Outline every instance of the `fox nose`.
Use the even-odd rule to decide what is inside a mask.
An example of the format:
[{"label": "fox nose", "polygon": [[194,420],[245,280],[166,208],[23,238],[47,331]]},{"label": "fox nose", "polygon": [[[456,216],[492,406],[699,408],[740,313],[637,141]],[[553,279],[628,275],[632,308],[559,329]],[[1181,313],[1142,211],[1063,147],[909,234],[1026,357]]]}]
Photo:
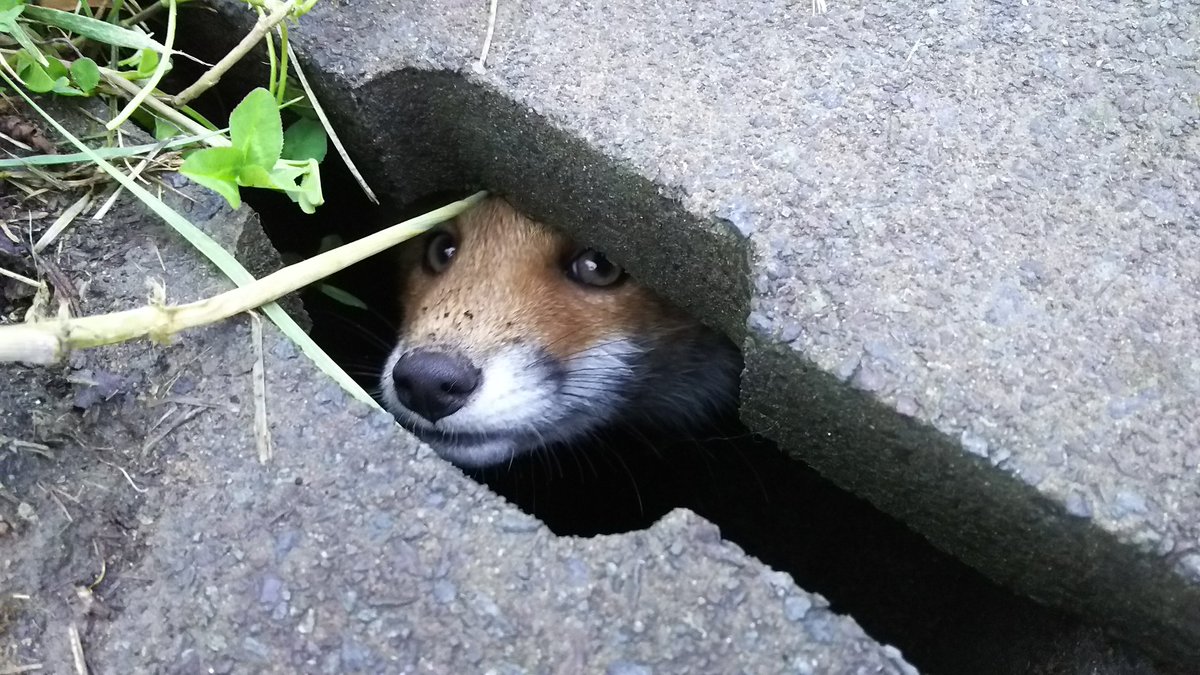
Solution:
[{"label": "fox nose", "polygon": [[479,385],[482,371],[461,355],[424,349],[417,349],[404,354],[395,365],[392,375],[397,396],[402,404],[431,422],[435,422],[459,410]]}]

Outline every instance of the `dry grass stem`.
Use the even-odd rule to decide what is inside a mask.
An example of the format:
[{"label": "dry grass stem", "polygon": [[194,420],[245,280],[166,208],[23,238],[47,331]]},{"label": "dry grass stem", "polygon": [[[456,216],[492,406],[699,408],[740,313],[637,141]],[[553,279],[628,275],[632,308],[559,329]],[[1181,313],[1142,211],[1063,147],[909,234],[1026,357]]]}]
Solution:
[{"label": "dry grass stem", "polygon": [[486,193],[480,192],[468,198],[287,267],[263,278],[210,298],[183,305],[167,306],[162,299],[164,292],[160,289],[148,305],[135,309],[95,316],[72,318],[65,317],[32,323],[0,326],[0,361],[19,361],[38,364],[57,363],[73,350],[117,343],[144,337],[164,342],[178,332],[219,321],[243,312],[260,307],[404,241],[438,223],[453,217],[475,205]]},{"label": "dry grass stem", "polygon": [[143,457],[156,445],[164,439],[171,433],[207,410],[207,408],[195,408],[185,413],[172,423],[144,442],[140,452]]},{"label": "dry grass stem", "polygon": [[0,268],[0,276],[4,276],[25,284],[35,288],[40,288],[42,283],[18,273],[12,272],[4,268]]},{"label": "dry grass stem", "polygon": [[269,462],[273,455],[273,444],[267,416],[265,372],[263,350],[263,329],[261,317],[255,312],[250,312],[252,337],[255,358],[252,368],[253,391],[255,407],[254,424],[256,444],[258,449],[258,456],[260,463],[265,464]]},{"label": "dry grass stem", "polygon": [[481,50],[480,56],[473,68],[476,73],[483,74],[486,72],[486,62],[490,49],[494,34],[498,8],[498,0],[491,0],[490,3],[488,20],[485,37]]},{"label": "dry grass stem", "polygon": [[23,675],[24,673],[28,673],[40,671],[43,669],[44,665],[40,663],[35,664],[31,664],[7,667],[0,670],[0,675]]},{"label": "dry grass stem", "polygon": [[380,203],[377,197],[351,159],[347,151],[329,121],[315,94],[307,81],[297,55],[289,42],[287,48],[295,73],[306,94],[308,100],[324,128],[331,142],[360,187],[371,202],[376,205]]},{"label": "dry grass stem", "polygon": [[79,675],[88,675],[88,670],[85,658],[78,628],[76,624],[72,623],[68,629],[68,636],[76,674]]},{"label": "dry grass stem", "polygon": [[93,193],[89,190],[62,213],[43,234],[34,245],[33,252],[40,253],[57,239],[60,234],[74,222],[75,218],[89,206],[93,198]]}]

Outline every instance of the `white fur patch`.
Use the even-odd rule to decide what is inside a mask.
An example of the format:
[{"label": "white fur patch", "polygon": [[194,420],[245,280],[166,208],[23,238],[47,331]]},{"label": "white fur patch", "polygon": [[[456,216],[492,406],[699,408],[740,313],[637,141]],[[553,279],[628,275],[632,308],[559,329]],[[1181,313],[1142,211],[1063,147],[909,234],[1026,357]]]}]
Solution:
[{"label": "white fur patch", "polygon": [[408,347],[402,342],[389,357],[381,378],[383,404],[404,426],[422,438],[442,456],[463,466],[482,466],[505,461],[516,455],[547,445],[577,440],[615,418],[637,373],[637,362],[643,351],[629,339],[622,336],[593,346],[561,361],[530,345],[511,345],[475,365],[481,369],[481,385],[458,411],[432,423],[406,408],[397,397],[391,371]]}]

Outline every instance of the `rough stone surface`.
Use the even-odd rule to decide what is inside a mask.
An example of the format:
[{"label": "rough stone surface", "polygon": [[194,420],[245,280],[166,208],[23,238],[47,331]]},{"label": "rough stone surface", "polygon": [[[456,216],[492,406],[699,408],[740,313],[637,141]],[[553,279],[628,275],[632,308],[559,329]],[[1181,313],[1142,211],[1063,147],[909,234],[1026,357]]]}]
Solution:
[{"label": "rough stone surface", "polygon": [[[52,368],[0,367],[0,672],[76,672],[69,635],[76,628],[91,673],[599,672],[632,673],[775,672],[916,673],[895,650],[875,643],[850,619],[831,613],[826,602],[721,541],[715,526],[677,510],[646,532],[585,540],[559,538],[486,491],[399,429],[389,415],[352,400],[333,407],[328,381],[268,323],[262,347],[273,458],[261,464],[254,433],[253,346],[248,318],[243,317],[181,336],[171,346],[140,342],[76,353],[67,365]],[[57,262],[70,279],[89,280],[80,300],[89,314],[125,308],[144,301],[147,277],[165,277],[171,302],[196,300],[230,285],[158,219],[124,199],[104,223],[88,223],[68,236]],[[277,264],[259,229],[245,209],[232,214],[216,195],[176,180],[187,199],[168,194],[167,200],[260,271]]]},{"label": "rough stone surface", "polygon": [[1200,581],[1195,550],[1200,537],[1200,231],[1200,149],[1195,2],[1107,3],[832,3],[828,15],[810,16],[807,3],[762,0],[746,3],[561,3],[501,3],[485,73],[472,70],[486,31],[486,2],[371,2],[324,6],[305,19],[297,42],[320,90],[341,100],[332,112],[351,138],[367,141],[388,123],[396,134],[363,164],[401,199],[434,188],[480,183],[511,193],[520,206],[605,247],[642,277],[747,342],[746,418],[834,479],[902,517],[937,543],[1027,594],[1114,621],[1128,635],[1174,658],[1200,659]]}]

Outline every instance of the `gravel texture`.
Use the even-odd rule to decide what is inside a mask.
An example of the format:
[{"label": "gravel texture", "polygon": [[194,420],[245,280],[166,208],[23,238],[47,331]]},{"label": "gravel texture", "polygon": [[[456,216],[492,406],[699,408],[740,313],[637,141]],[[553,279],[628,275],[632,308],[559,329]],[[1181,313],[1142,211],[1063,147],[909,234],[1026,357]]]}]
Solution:
[{"label": "gravel texture", "polygon": [[[304,20],[297,44],[350,138],[379,147],[363,165],[398,197],[473,182],[510,192],[522,207],[603,246],[645,279],[738,337],[748,335],[745,417],[834,479],[901,517],[938,544],[1025,593],[1111,621],[1146,646],[1177,659],[1200,659],[1200,340],[1200,168],[1200,74],[1195,70],[1199,8],[1196,2],[1105,3],[832,3],[828,15],[812,16],[807,3],[760,0],[736,3],[561,3],[501,3],[485,72],[473,69],[486,31],[486,2],[368,2],[324,6]],[[382,145],[375,134],[384,123],[396,131]]]}]

